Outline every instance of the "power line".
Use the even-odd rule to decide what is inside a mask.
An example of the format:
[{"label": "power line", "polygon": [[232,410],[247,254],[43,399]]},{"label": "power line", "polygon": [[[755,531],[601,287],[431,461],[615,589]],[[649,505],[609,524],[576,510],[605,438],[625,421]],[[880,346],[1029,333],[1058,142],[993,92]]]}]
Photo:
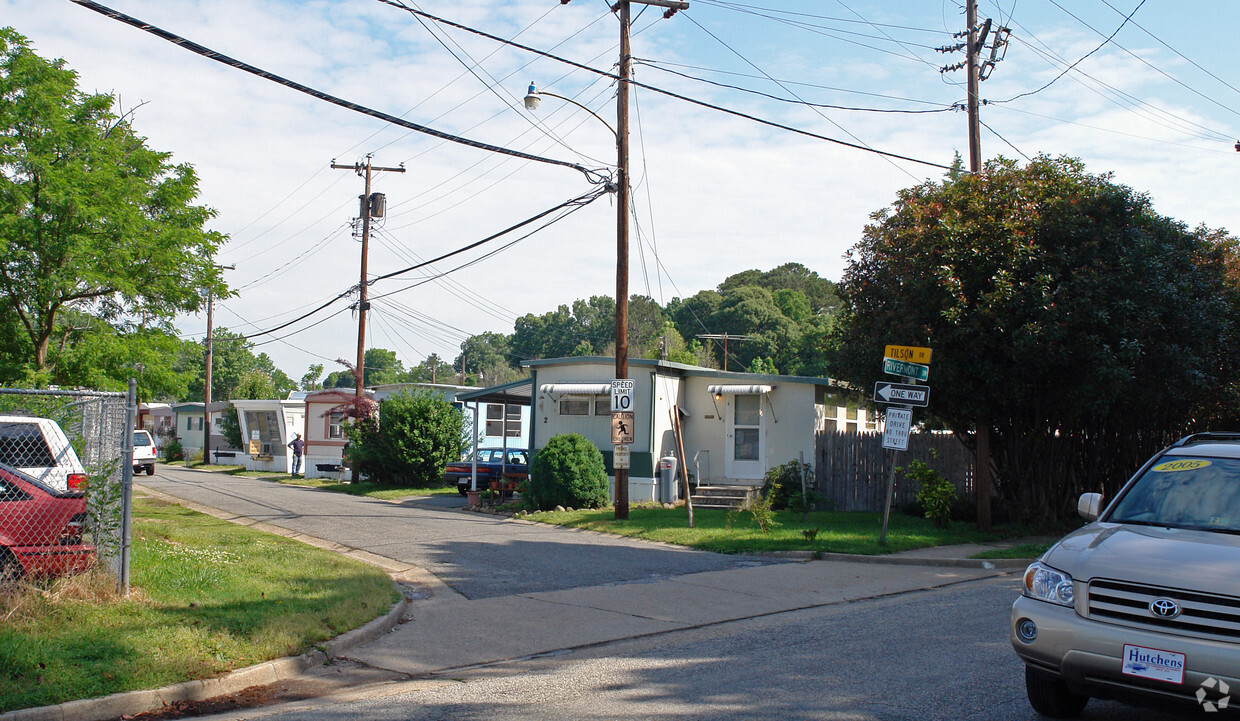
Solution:
[{"label": "power line", "polygon": [[282,77],[222,54],[177,35],[107,7],[91,0],[70,0],[75,3],[113,19],[147,32],[202,56],[284,86],[323,101],[412,130],[456,143],[483,150],[547,164],[571,168],[580,172],[593,184],[604,182],[597,172],[572,162],[556,160],[468,139],[405,120],[396,116],[348,101]]},{"label": "power line", "polygon": [[[946,105],[940,108],[920,110],[892,109],[859,107],[809,102],[798,98],[785,98],[760,91],[698,77],[677,71],[664,68],[652,63],[641,61],[634,61],[640,64],[688,79],[722,88],[730,89],[763,97],[785,103],[802,105],[808,107],[849,111],[855,111],[881,113],[912,114],[925,114],[955,111],[954,105]],[[782,86],[782,82],[766,76],[770,80]]]},{"label": "power line", "polygon": [[[644,89],[702,107],[749,120],[767,126],[890,158],[897,159],[946,170],[954,170],[950,166],[876,149],[811,132],[705,102],[634,80],[628,79],[630,85]],[[377,0],[378,2],[392,6],[448,26],[453,27],[563,63],[582,70],[619,81],[619,76],[609,72],[603,71],[473,28],[435,16],[420,10],[403,5],[399,0]],[[81,3],[87,0],[73,0]]]},{"label": "power line", "polygon": [[[1106,38],[1103,42],[1067,67],[1054,78],[1038,89],[1022,93],[1003,101],[990,101],[994,103],[1005,103],[1041,92],[1061,78],[1086,59],[1107,45],[1128,22],[1135,13],[1145,4],[1146,0],[1141,0],[1138,4],[1124,19],[1112,34]],[[1051,0],[1052,4],[1058,5]]]}]

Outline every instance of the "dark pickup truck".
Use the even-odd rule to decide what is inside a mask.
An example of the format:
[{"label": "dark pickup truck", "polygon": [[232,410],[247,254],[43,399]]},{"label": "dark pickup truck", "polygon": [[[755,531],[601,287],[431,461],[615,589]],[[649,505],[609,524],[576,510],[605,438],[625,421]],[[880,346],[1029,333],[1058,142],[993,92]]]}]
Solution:
[{"label": "dark pickup truck", "polygon": [[[510,493],[516,483],[528,477],[529,468],[528,449],[519,448],[478,448],[477,479],[477,490],[486,490],[493,487],[493,481],[496,489]],[[466,495],[470,488],[472,472],[472,457],[465,460],[449,463],[446,468],[444,476],[447,483],[455,482],[460,495]]]}]

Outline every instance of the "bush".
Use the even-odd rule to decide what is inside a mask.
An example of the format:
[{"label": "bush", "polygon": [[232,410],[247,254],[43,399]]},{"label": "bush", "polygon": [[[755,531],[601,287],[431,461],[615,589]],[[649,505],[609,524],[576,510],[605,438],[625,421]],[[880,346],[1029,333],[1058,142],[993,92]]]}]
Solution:
[{"label": "bush", "polygon": [[176,438],[172,438],[165,443],[163,447],[164,457],[166,461],[175,461],[184,460],[184,453],[182,445]]},{"label": "bush", "polygon": [[539,510],[550,510],[559,505],[576,508],[598,508],[609,504],[608,479],[601,451],[581,434],[572,433],[552,437],[534,456],[529,481],[522,487],[522,494],[530,505]]},{"label": "bush", "polygon": [[[813,475],[811,465],[794,460],[785,464],[768,469],[761,492],[764,497],[769,497],[772,510],[790,510],[800,513],[816,509],[823,501],[822,495],[812,489]],[[801,489],[803,473],[807,489],[803,498]]]},{"label": "bush", "polygon": [[953,483],[923,461],[916,460],[903,467],[899,467],[895,470],[905,477],[917,482],[919,487],[916,497],[917,504],[924,510],[925,517],[931,520],[936,528],[945,528],[949,525],[956,498],[956,491]]},{"label": "bush", "polygon": [[347,462],[370,480],[384,486],[432,487],[441,485],[446,464],[459,459],[465,447],[464,423],[463,414],[437,394],[429,391],[403,391],[384,400],[377,416],[365,417],[345,426],[349,442],[345,457]]}]

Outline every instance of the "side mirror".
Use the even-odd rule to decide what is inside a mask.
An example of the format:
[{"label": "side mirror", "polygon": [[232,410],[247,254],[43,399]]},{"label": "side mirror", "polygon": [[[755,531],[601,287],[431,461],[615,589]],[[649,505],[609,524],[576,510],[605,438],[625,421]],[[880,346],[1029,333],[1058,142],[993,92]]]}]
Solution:
[{"label": "side mirror", "polygon": [[1096,493],[1085,493],[1079,497],[1077,509],[1079,515],[1087,521],[1094,521],[1100,516],[1102,498],[1102,494]]}]

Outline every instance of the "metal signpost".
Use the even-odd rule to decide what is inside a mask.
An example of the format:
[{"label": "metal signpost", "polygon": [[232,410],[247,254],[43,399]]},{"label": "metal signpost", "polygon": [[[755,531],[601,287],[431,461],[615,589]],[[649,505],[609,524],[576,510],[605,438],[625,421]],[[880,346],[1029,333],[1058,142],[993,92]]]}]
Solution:
[{"label": "metal signpost", "polygon": [[879,545],[886,545],[886,535],[894,491],[894,480],[897,452],[907,451],[912,424],[912,407],[927,407],[929,399],[929,387],[914,385],[918,381],[927,381],[929,373],[929,364],[932,352],[930,348],[910,346],[887,345],[885,349],[882,372],[900,377],[905,383],[879,382],[875,384],[873,401],[892,405],[886,410],[882,446],[892,452]]}]

